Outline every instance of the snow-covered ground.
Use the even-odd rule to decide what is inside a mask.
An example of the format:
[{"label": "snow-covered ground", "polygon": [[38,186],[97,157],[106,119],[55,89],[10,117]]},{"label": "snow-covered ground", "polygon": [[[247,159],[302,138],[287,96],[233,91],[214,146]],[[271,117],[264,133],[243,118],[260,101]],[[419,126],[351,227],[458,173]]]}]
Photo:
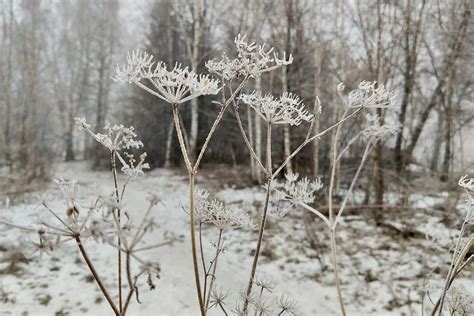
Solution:
[{"label": "snow-covered ground", "polygon": [[[391,226],[407,232],[406,237],[386,227],[376,228],[368,222],[363,214],[352,214],[345,217],[339,228],[338,247],[342,284],[349,315],[420,315],[423,289],[428,289],[435,301],[450,260],[450,254],[444,242],[455,236],[455,230],[446,228],[446,218],[451,219],[451,225],[457,225],[455,212],[444,217],[431,206],[444,200],[443,195],[435,197],[417,196],[415,201],[420,210],[416,212],[390,212],[385,215]],[[74,243],[66,243],[50,255],[26,261],[19,253],[25,240],[24,233],[12,228],[2,226],[0,232],[0,315],[105,315],[112,314],[82,260]],[[198,315],[192,268],[187,215],[182,209],[187,203],[187,177],[176,171],[157,168],[129,185],[125,201],[131,217],[139,219],[146,210],[148,193],[154,193],[163,201],[152,212],[159,226],[149,238],[158,242],[171,233],[185,238],[171,245],[151,251],[146,255],[160,263],[162,272],[155,291],[150,291],[144,286],[140,288],[141,305],[133,300],[129,315]],[[309,226],[304,224],[309,218],[300,210],[292,210],[282,219],[270,217],[258,273],[272,279],[275,284],[275,295],[285,294],[297,300],[298,315],[338,315],[339,309],[329,255],[328,236],[325,226],[315,223]],[[223,291],[229,292],[228,303],[231,310],[248,279],[257,232],[243,229],[226,233],[226,250],[220,258],[216,281]],[[93,172],[83,163],[70,163],[60,165],[56,173],[66,179],[78,178],[82,195],[92,197],[98,194],[108,195],[112,190],[110,172]],[[242,208],[255,216],[264,197],[262,188],[222,188],[210,178],[204,179],[198,177],[197,187],[210,187],[211,195],[236,208]],[[88,241],[85,246],[108,287],[115,294],[115,267],[116,249]],[[39,212],[44,212],[36,198],[15,199],[7,211],[0,213],[1,218],[15,224],[28,225]],[[66,207],[60,198],[60,193],[53,184],[37,192],[43,196],[48,193],[52,208],[59,212]],[[472,265],[455,284],[458,291],[473,294]],[[218,232],[213,226],[204,229],[204,242],[207,254],[211,255]],[[307,237],[307,229],[312,229],[318,242],[312,248]],[[429,299],[425,297],[425,307],[431,307]],[[211,314],[220,315],[217,309]]]}]

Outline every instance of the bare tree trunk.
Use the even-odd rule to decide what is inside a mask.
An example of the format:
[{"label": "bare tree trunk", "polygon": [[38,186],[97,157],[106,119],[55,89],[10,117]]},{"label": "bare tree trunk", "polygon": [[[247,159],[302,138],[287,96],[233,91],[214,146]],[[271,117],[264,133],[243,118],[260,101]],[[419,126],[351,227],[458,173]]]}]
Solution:
[{"label": "bare tree trunk", "polygon": [[[170,120],[168,127],[167,133],[166,144],[165,154],[164,165],[165,168],[169,168],[171,165],[171,154],[173,135],[174,125],[173,120]],[[169,65],[172,65],[174,61],[174,44],[175,38],[173,38],[173,32],[171,27],[167,27],[168,47],[168,56],[169,60],[168,61]]]},{"label": "bare tree trunk", "polygon": [[438,171],[439,163],[439,157],[441,149],[441,147],[443,139],[442,134],[443,136],[443,118],[441,114],[442,113],[438,113],[436,134],[433,149],[433,153],[431,159],[430,167],[431,171],[435,173]]},{"label": "bare tree trunk", "polygon": [[[383,159],[382,153],[383,145],[382,140],[377,139],[375,146],[374,157],[374,182],[375,200],[375,204],[381,206],[373,209],[375,223],[378,225],[382,223],[383,217],[384,191]],[[378,30],[377,39],[377,63],[375,76],[378,82],[382,82],[383,75],[382,38],[383,27],[382,20],[382,7],[381,0],[377,0],[377,32]],[[385,114],[382,109],[378,108],[376,111],[380,127],[384,124],[384,118]]]},{"label": "bare tree trunk", "polygon": [[171,120],[168,127],[167,137],[165,155],[165,159],[164,166],[165,168],[169,168],[171,165],[170,159],[171,153],[172,142],[173,134],[174,127],[173,120]]},{"label": "bare tree trunk", "polygon": [[[203,4],[202,0],[194,0],[194,32],[191,61],[191,65],[193,69],[197,69],[199,60],[199,48],[201,40],[203,28],[202,22],[203,16]],[[198,134],[199,115],[198,110],[198,98],[191,99],[191,123],[189,141],[189,149],[191,157],[194,160],[196,153]]]},{"label": "bare tree trunk", "polygon": [[406,157],[411,157],[420,137],[422,132],[431,112],[437,104],[437,102],[442,95],[443,90],[446,84],[446,78],[450,77],[450,74],[455,72],[456,62],[461,52],[462,44],[465,40],[468,24],[471,17],[471,13],[468,6],[466,5],[461,22],[459,25],[458,30],[453,37],[453,42],[444,61],[440,75],[438,78],[438,83],[432,94],[427,107],[423,110],[419,121],[414,130],[410,144],[407,148],[406,153]]},{"label": "bare tree trunk", "polygon": [[2,39],[4,49],[7,41],[8,41],[5,54],[6,56],[6,72],[4,82],[5,112],[4,117],[4,137],[5,141],[4,156],[6,162],[9,166],[10,170],[13,168],[10,141],[11,141],[10,129],[11,105],[12,71],[12,31],[13,9],[13,0],[10,0],[9,7],[9,17],[7,21],[6,11],[8,10],[3,10],[3,41]]},{"label": "bare tree trunk", "polygon": [[[322,65],[322,58],[320,50],[315,49],[315,64],[316,68],[315,75],[315,84],[314,89],[315,101],[314,106],[319,106],[319,102],[317,98],[318,98],[320,91],[320,87],[321,81],[320,81]],[[313,143],[313,175],[316,179],[319,173],[319,145],[320,147],[319,139],[316,139]],[[318,135],[320,128],[320,115],[317,115],[314,119],[313,133]]]},{"label": "bare tree trunk", "polygon": [[[288,124],[285,124],[283,128],[284,138],[284,155],[283,160],[284,160],[290,156],[291,152],[291,139],[290,128]],[[282,70],[282,89],[283,93],[288,91],[287,67],[283,65]],[[287,173],[292,173],[293,169],[291,161],[287,164],[286,169]]]},{"label": "bare tree trunk", "polygon": [[66,162],[75,160],[74,147],[73,149],[74,141],[74,121],[73,117],[69,117],[68,129],[65,136],[65,146],[66,150],[65,159]]},{"label": "bare tree trunk", "polygon": [[[104,111],[103,97],[104,91],[104,80],[103,76],[105,71],[104,67],[106,67],[104,58],[101,58],[99,68],[99,73],[98,88],[97,97],[96,120],[96,130],[100,130],[103,126],[104,120],[105,119],[103,115]],[[94,158],[93,167],[98,168],[100,164],[100,154],[101,150],[100,146],[101,146],[98,142],[94,142],[94,147],[93,156]],[[66,161],[68,161],[68,150],[72,151],[72,157],[74,157],[73,149],[72,148],[72,144],[67,144],[66,148]],[[69,149],[69,145],[71,148]]]},{"label": "bare tree trunk", "polygon": [[421,29],[421,24],[426,0],[423,0],[419,15],[414,28],[412,26],[412,11],[411,0],[407,0],[404,12],[404,46],[405,68],[403,73],[404,79],[403,97],[398,118],[400,129],[397,134],[395,143],[394,156],[397,172],[401,172],[405,164],[404,160],[406,160],[402,152],[403,135],[407,109],[409,104],[415,83],[415,77],[418,52],[418,41]]},{"label": "bare tree trunk", "polygon": [[[262,153],[262,146],[261,139],[262,135],[261,126],[261,119],[259,115],[255,111],[254,115],[255,127],[255,152],[259,160],[261,161]],[[256,169],[256,179],[259,184],[263,183],[262,182],[262,171],[258,166]],[[256,79],[256,91],[261,91],[261,78],[259,75]]]},{"label": "bare tree trunk", "polygon": [[[286,2],[286,37],[285,50],[287,53],[291,53],[292,47],[291,36],[291,32],[293,27],[294,21],[294,15],[295,13],[293,0],[291,0]],[[283,125],[284,151],[284,155],[283,160],[287,159],[291,154],[291,139],[290,128],[288,124]],[[290,88],[289,69],[290,70],[289,66],[284,66],[281,68],[282,74],[282,93],[289,92]],[[286,173],[293,173],[293,165],[291,161],[286,165]]]},{"label": "bare tree trunk", "polygon": [[[253,127],[252,112],[250,107],[247,107],[247,117],[248,133],[249,141],[252,147],[253,149],[254,147],[254,138]],[[251,152],[249,156],[250,160],[251,177],[255,182],[256,178],[256,162]]]},{"label": "bare tree trunk", "polygon": [[445,130],[444,139],[445,147],[443,165],[442,173],[440,179],[442,181],[450,181],[450,173],[452,157],[452,128],[454,116],[452,107],[453,89],[453,79],[454,74],[451,73],[453,76],[450,76],[448,86],[448,91],[446,96],[444,96],[446,108],[445,115]]}]

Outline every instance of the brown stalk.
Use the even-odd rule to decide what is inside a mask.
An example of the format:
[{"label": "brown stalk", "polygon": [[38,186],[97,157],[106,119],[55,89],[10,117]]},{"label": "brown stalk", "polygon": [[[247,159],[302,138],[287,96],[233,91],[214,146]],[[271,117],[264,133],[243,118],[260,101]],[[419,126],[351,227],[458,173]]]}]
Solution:
[{"label": "brown stalk", "polygon": [[113,310],[116,316],[122,315],[120,314],[122,313],[118,310],[109,294],[103,283],[103,282],[100,277],[96,271],[94,266],[90,260],[84,247],[82,243],[79,235],[75,235],[74,238],[77,244],[79,249],[82,256],[93,276],[102,293]]}]

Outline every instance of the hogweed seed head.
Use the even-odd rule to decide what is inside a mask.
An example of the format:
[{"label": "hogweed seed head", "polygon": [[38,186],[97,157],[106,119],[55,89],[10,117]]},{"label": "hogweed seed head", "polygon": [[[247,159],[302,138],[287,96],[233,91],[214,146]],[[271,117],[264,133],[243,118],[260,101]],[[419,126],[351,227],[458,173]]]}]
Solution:
[{"label": "hogweed seed head", "polygon": [[392,134],[395,134],[398,130],[398,126],[385,122],[381,125],[379,116],[372,114],[366,114],[365,127],[362,131],[362,133],[366,138],[371,139],[381,139],[386,137]]},{"label": "hogweed seed head", "polygon": [[149,164],[145,163],[146,153],[142,153],[139,157],[138,164],[136,158],[132,155],[126,152],[123,153],[128,160],[128,162],[124,159],[120,153],[122,150],[137,149],[143,147],[143,143],[137,139],[137,135],[134,131],[134,127],[126,127],[123,125],[111,125],[107,123],[104,128],[105,133],[96,133],[91,129],[91,125],[86,122],[85,118],[75,118],[76,124],[80,130],[84,130],[94,138],[98,142],[108,149],[112,153],[113,151],[122,165],[121,170],[126,174],[133,177],[144,174],[144,170],[150,168]]},{"label": "hogweed seed head", "polygon": [[221,229],[237,228],[244,227],[254,228],[254,224],[249,215],[237,211],[227,207],[221,202],[217,200],[210,200],[208,191],[200,190],[196,192],[196,210],[200,220],[204,223],[210,223]]},{"label": "hogweed seed head", "polygon": [[294,205],[301,203],[309,204],[315,201],[315,192],[319,191],[323,186],[323,185],[319,178],[311,182],[307,177],[298,180],[299,175],[296,173],[287,173],[285,176],[287,180],[283,183],[276,183],[274,187],[278,198],[282,200],[288,201]]},{"label": "hogweed seed head", "polygon": [[210,73],[214,73],[226,80],[231,80],[242,76],[255,77],[284,65],[292,64],[293,59],[291,55],[287,58],[285,52],[282,59],[278,58],[278,54],[274,53],[274,48],[265,49],[266,44],[258,45],[254,43],[249,43],[246,39],[246,35],[239,35],[234,40],[237,52],[237,58],[231,59],[225,54],[223,54],[220,60],[211,60],[205,63]]},{"label": "hogweed seed head", "polygon": [[[377,85],[377,82],[362,81],[357,88],[349,93],[349,107],[356,108],[394,108],[394,103],[395,95],[392,91],[388,91],[382,84]],[[344,88],[343,84],[338,85],[338,91]]]},{"label": "hogweed seed head", "polygon": [[[171,104],[180,104],[203,95],[216,95],[220,90],[219,81],[211,78],[207,75],[197,75],[194,71],[187,68],[183,68],[180,64],[176,64],[171,70],[168,70],[166,64],[162,62],[154,62],[152,55],[137,50],[127,55],[127,64],[121,67],[117,66],[113,80],[119,82],[126,82],[133,83],[165,101]],[[151,88],[141,83],[141,79],[146,79],[152,84]]]},{"label": "hogweed seed head", "polygon": [[270,124],[289,124],[295,126],[300,125],[303,121],[310,122],[313,120],[313,115],[307,111],[301,99],[297,96],[291,93],[283,93],[278,99],[269,94],[264,96],[259,92],[254,92],[250,94],[243,94],[238,98],[251,107],[261,116],[263,120]]},{"label": "hogweed seed head", "polygon": [[470,191],[474,191],[474,178],[468,178],[468,175],[465,175],[461,177],[458,182],[458,185],[463,188]]},{"label": "hogweed seed head", "polygon": [[279,315],[296,315],[297,313],[296,309],[297,303],[296,301],[285,295],[281,295],[278,300],[278,307],[280,311]]},{"label": "hogweed seed head", "polygon": [[127,63],[121,67],[117,64],[115,74],[112,78],[115,81],[120,82],[124,82],[133,83],[141,80],[145,73],[149,72],[154,64],[153,60],[153,56],[145,52],[143,52],[137,49],[132,51],[128,53],[126,57]]}]

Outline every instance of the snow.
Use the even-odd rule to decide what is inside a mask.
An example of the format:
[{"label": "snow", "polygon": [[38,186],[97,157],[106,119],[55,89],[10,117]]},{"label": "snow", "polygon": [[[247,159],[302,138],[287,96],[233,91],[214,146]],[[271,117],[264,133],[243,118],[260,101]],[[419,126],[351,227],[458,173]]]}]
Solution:
[{"label": "snow", "polygon": [[[440,264],[441,270],[430,277],[433,298],[438,297],[436,291],[444,278],[450,258],[447,248],[426,239],[394,237],[382,229],[371,226],[363,216],[348,215],[341,221],[338,233],[338,251],[343,290],[349,315],[401,315],[418,314],[420,310],[421,288],[429,271]],[[81,315],[111,315],[110,307],[102,298],[73,242],[66,243],[52,255],[15,264],[18,269],[11,269],[10,257],[22,249],[20,241],[25,240],[24,232],[8,227],[2,227],[0,234],[0,315],[19,315],[23,313],[38,315],[64,314]],[[187,214],[182,210],[187,203],[187,175],[171,170],[155,169],[129,185],[125,201],[131,217],[140,219],[148,205],[146,198],[150,191],[163,200],[153,212],[159,226],[148,238],[154,242],[163,241],[165,232],[184,237],[172,245],[150,251],[146,254],[160,263],[162,272],[155,291],[150,291],[143,283],[139,291],[142,304],[132,301],[129,315],[197,315],[197,303],[191,259]],[[283,219],[269,218],[258,272],[274,280],[278,294],[283,293],[298,301],[298,315],[339,315],[339,310],[328,248],[329,236],[325,226],[317,221],[313,226],[320,243],[318,251],[311,248],[306,235],[303,210],[291,210]],[[257,232],[241,229],[226,232],[226,250],[220,257],[216,284],[229,294],[229,310],[233,308],[241,290],[247,283]],[[107,194],[111,192],[111,173],[106,171],[90,171],[85,163],[61,164],[56,173],[66,179],[77,178],[81,187],[80,194],[91,199],[98,193]],[[393,226],[398,228],[415,227],[422,233],[438,238],[455,235],[455,231],[444,226],[436,213],[422,212],[412,216],[387,214]],[[210,194],[234,208],[241,208],[255,216],[264,199],[263,189],[258,187],[240,189],[228,188],[215,190]],[[110,291],[116,294],[115,273],[116,249],[87,240],[85,247]],[[35,215],[44,211],[34,198],[26,198],[16,201],[0,214],[1,218],[17,224],[27,225]],[[47,193],[53,209],[60,211],[65,208],[58,189],[52,184],[35,193],[41,196]],[[212,245],[218,236],[215,227],[205,227],[204,232],[205,253],[210,257],[214,249]],[[443,200],[444,195],[434,196],[417,196],[412,199],[417,207],[431,206]],[[460,287],[473,288],[474,280],[467,278],[471,268],[456,284]],[[206,187],[206,180],[198,177],[197,187]],[[209,315],[221,315],[217,309]]]}]

